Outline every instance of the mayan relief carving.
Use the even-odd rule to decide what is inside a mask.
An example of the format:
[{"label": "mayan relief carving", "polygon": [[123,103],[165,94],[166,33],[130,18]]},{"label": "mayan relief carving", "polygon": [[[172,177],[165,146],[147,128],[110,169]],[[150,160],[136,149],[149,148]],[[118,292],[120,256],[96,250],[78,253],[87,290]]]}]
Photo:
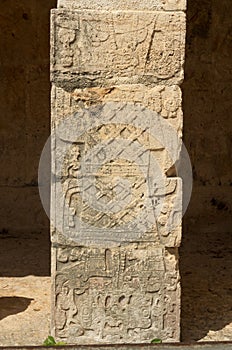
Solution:
[{"label": "mayan relief carving", "polygon": [[186,8],[186,0],[147,0],[144,2],[137,0],[117,0],[119,1],[113,0],[109,1],[105,0],[100,1],[94,0],[84,0],[80,1],[72,0],[58,0],[58,7],[62,8],[77,9],[86,9],[109,10],[132,10],[136,9],[144,11],[147,10],[172,10],[170,11],[185,10]]},{"label": "mayan relief carving", "polygon": [[[106,237],[114,242],[138,240],[139,239],[158,242],[167,246],[176,246],[180,244],[181,229],[180,222],[182,207],[181,196],[182,188],[180,179],[168,179],[164,173],[173,165],[174,159],[170,158],[167,150],[169,146],[172,151],[172,139],[163,139],[163,129],[167,126],[160,124],[161,120],[166,123],[166,115],[155,120],[156,114],[147,115],[147,123],[144,122],[141,106],[136,104],[122,105],[118,102],[112,103],[101,104],[97,109],[75,107],[76,113],[71,121],[67,118],[67,125],[58,118],[57,127],[56,148],[55,152],[56,178],[54,185],[57,200],[56,209],[58,222],[61,213],[63,218],[63,222],[58,233],[53,235],[53,241],[67,242],[59,236],[61,231],[65,237],[71,237],[80,243],[84,239],[88,241],[94,232],[94,240],[106,240]],[[78,138],[76,132],[73,133],[74,123],[80,118],[91,125]],[[105,124],[95,127],[94,126],[96,112],[101,119],[106,114]],[[133,122],[124,124],[122,116],[132,114]],[[181,138],[181,134],[170,126],[177,141]],[[82,91],[81,96],[79,91],[78,100],[83,98],[86,102],[86,92]],[[158,101],[164,91],[161,88],[156,91]],[[180,150],[180,144],[177,143],[177,158]],[[60,151],[66,149],[64,156],[60,157]],[[177,115],[171,115],[170,120],[177,119]],[[149,126],[154,123],[154,130]],[[149,171],[153,174],[147,178]],[[75,100],[78,93],[75,89]],[[82,130],[80,123],[78,131]],[[166,150],[164,144],[165,140],[167,144]],[[57,111],[62,112],[57,106]],[[156,167],[162,171],[157,171]]]},{"label": "mayan relief carving", "polygon": [[55,318],[57,327],[55,335],[63,339],[67,338],[74,342],[119,342],[123,339],[129,342],[149,341],[154,334],[159,334],[164,338],[172,340],[173,336],[178,336],[178,330],[173,328],[172,322],[178,323],[179,307],[178,297],[179,293],[179,277],[175,252],[169,252],[151,245],[132,244],[124,248],[113,249],[85,248],[80,247],[70,248],[61,247],[55,252],[58,271],[55,278],[57,304]]},{"label": "mayan relief carving", "polygon": [[71,44],[75,41],[76,37],[76,33],[75,30],[68,30],[65,28],[60,28],[58,32],[58,36],[60,43],[61,53],[60,51],[61,57],[61,63],[63,67],[69,67],[73,65],[73,60],[74,52],[72,48],[71,49]]},{"label": "mayan relief carving", "polygon": [[[182,204],[181,195],[182,191],[181,180],[177,178],[165,179],[163,187],[156,183],[150,184],[155,187],[149,191],[144,174],[136,163],[122,159],[106,162],[102,166],[92,162],[85,167],[84,175],[79,176],[80,167],[83,145],[75,145],[70,150],[72,156],[67,162],[61,182],[56,182],[56,190],[58,199],[57,208],[57,217],[62,213],[63,221],[62,229],[55,232],[52,240],[64,243],[67,237],[72,237],[75,242],[88,242],[92,240],[106,243],[107,239],[115,243],[134,241],[150,241],[170,247],[179,246],[181,238],[181,223]],[[97,167],[96,171],[90,169],[88,173],[88,167]],[[143,170],[148,171],[149,163]],[[60,230],[64,236],[58,234]],[[91,180],[93,176],[95,181]]]},{"label": "mayan relief carving", "polygon": [[88,88],[75,88],[71,93],[61,88],[57,87],[53,87],[52,94],[52,99],[54,116],[53,119],[54,125],[58,126],[61,121],[66,117],[75,113],[76,112],[94,105],[101,105],[107,102],[120,102],[124,101],[130,103],[140,104],[157,113],[162,117],[166,119],[169,124],[177,131],[179,137],[181,138],[182,134],[183,115],[181,106],[182,98],[181,89],[176,85],[169,86],[161,85],[157,85],[153,87],[147,87],[142,84],[114,85],[109,88],[102,88],[98,87]]},{"label": "mayan relief carving", "polygon": [[[147,84],[168,79],[175,83],[180,82],[183,78],[185,15],[181,12],[111,12],[86,11],[80,12],[76,11],[70,12],[63,10],[54,10],[53,15],[53,24],[54,40],[52,48],[52,65],[53,81],[58,80],[60,84],[68,82],[81,87],[87,84],[94,86],[103,83],[103,78],[105,84],[126,83],[135,83],[140,82]],[[64,68],[63,45],[55,44],[60,40],[64,42],[71,40],[65,55],[69,57],[69,62],[73,65],[68,69]]]},{"label": "mayan relief carving", "polygon": [[185,0],[150,0],[145,3],[134,0],[121,2],[59,0],[58,9],[52,12],[51,61],[52,99],[52,163],[51,224],[53,297],[52,332],[55,337],[70,343],[85,344],[92,343],[145,343],[156,337],[166,341],[178,341],[180,332],[180,279],[178,267],[178,248],[181,242],[182,192],[182,182],[174,165],[179,160],[182,144],[182,133],[183,117],[181,105],[182,97],[179,85],[183,79],[185,32],[185,15],[182,11],[186,5]]}]

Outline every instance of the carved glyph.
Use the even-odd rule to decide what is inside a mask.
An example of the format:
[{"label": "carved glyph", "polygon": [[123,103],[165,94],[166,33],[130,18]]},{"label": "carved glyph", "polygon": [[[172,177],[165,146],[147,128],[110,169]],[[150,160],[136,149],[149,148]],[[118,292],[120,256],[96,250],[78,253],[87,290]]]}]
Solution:
[{"label": "carved glyph", "polygon": [[[86,11],[82,12],[76,11],[54,10],[52,16],[53,41],[52,46],[52,79],[62,85],[68,84],[72,86],[90,86],[132,83],[153,84],[161,80],[176,83],[182,82],[183,76],[184,48],[185,36],[185,15],[181,12],[126,12],[120,11],[114,12]],[[64,55],[64,45],[68,48]]]},{"label": "carved glyph", "polygon": [[112,1],[104,0],[58,0],[58,7],[63,8],[87,10],[85,9],[106,10],[132,10],[136,9],[144,11],[147,10],[169,10],[167,11],[186,10],[186,0],[146,0],[146,2],[139,0],[110,0]]},{"label": "carved glyph", "polygon": [[[108,90],[103,88],[81,89],[75,89],[73,93],[67,93],[58,87],[53,91],[56,97],[54,124],[56,132],[55,166],[54,171],[55,180],[53,185],[56,201],[56,223],[62,216],[62,224],[53,234],[53,241],[64,244],[68,243],[67,237],[74,239],[75,243],[91,243],[94,236],[94,241],[104,241],[106,245],[110,240],[118,244],[122,242],[130,242],[135,240],[150,241],[170,247],[179,246],[181,239],[181,221],[182,203],[181,198],[182,188],[180,179],[174,178],[168,179],[165,174],[174,162],[169,156],[162,139],[165,126],[160,125],[161,120],[170,123],[177,141],[181,139],[182,114],[180,108],[180,91],[178,87],[171,87],[159,86],[155,88],[142,90],[142,86],[133,86],[130,91],[128,86],[119,86]],[[75,123],[80,117],[85,126],[85,118],[90,126],[77,137],[77,133],[73,132]],[[142,109],[139,100],[164,116],[156,119],[152,112],[149,119]],[[110,113],[109,120],[105,119],[105,123],[94,126],[94,120],[99,119],[103,122],[104,112],[108,106]],[[121,105],[120,100],[137,101],[132,104]],[[123,119],[129,112],[132,116],[133,123]],[[172,121],[176,121],[177,130],[172,127]],[[172,146],[172,140],[166,139],[167,145]],[[105,101],[111,100],[116,103],[108,105]],[[69,120],[69,116],[75,111],[73,119]],[[79,132],[82,125],[77,124]],[[147,125],[143,118],[147,117]],[[153,123],[154,129],[150,128]]]},{"label": "carved glyph", "polygon": [[73,342],[84,343],[94,343],[111,342],[115,343],[126,342],[147,342],[156,335],[170,341],[178,336],[178,320],[180,308],[179,299],[180,290],[176,251],[167,251],[152,245],[132,244],[124,248],[108,249],[75,247],[71,248],[61,247],[54,250],[55,258],[57,262],[54,284],[56,296],[56,311],[55,315],[56,337]]},{"label": "carved glyph", "polygon": [[148,343],[156,337],[168,342],[179,341],[180,331],[180,279],[178,265],[178,248],[181,242],[182,184],[174,165],[179,160],[181,150],[183,117],[181,105],[182,97],[179,85],[183,79],[184,50],[185,46],[185,16],[186,0],[106,0],[58,0],[58,9],[52,11],[51,28],[52,133],[51,137],[52,157],[51,223],[53,296],[52,333],[55,338],[70,343],[84,344],[105,343]]},{"label": "carved glyph", "polygon": [[109,88],[94,87],[92,88],[75,88],[70,92],[58,87],[53,87],[52,96],[54,112],[53,120],[56,126],[67,117],[84,108],[88,108],[93,105],[101,105],[107,102],[128,102],[142,105],[150,110],[154,111],[167,120],[167,121],[176,131],[179,137],[182,138],[182,133],[183,115],[181,106],[182,98],[181,89],[176,85],[169,86],[161,85],[157,85],[153,87],[147,87],[142,84],[133,84],[127,85],[114,85]]}]

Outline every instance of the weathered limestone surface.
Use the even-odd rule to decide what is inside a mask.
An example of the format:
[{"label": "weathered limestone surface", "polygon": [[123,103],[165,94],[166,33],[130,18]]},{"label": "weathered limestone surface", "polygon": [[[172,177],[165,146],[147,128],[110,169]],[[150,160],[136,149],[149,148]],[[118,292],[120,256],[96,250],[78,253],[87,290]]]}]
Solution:
[{"label": "weathered limestone surface", "polygon": [[54,85],[52,92],[53,126],[57,127],[62,120],[64,120],[65,116],[71,115],[80,110],[95,105],[99,106],[107,102],[120,102],[124,101],[130,103],[142,104],[145,107],[157,113],[165,119],[167,119],[168,123],[176,130],[178,137],[182,136],[183,115],[181,107],[182,95],[181,90],[178,85],[167,86],[165,85],[156,85],[153,87],[145,86],[142,84],[123,84],[110,87],[76,88],[70,92]]},{"label": "weathered limestone surface", "polygon": [[179,302],[180,290],[176,250],[170,251],[155,247],[151,244],[133,244],[114,249],[92,248],[77,247],[73,248],[61,247],[54,251],[58,272],[55,279],[56,293],[56,306],[55,313],[56,337],[63,338],[68,337],[70,342],[93,343],[106,342],[110,343],[127,342],[143,342],[152,338],[158,329],[162,339],[179,338],[179,312],[180,306]]},{"label": "weathered limestone surface", "polygon": [[173,84],[180,83],[183,79],[183,72],[185,37],[185,16],[183,12],[143,11],[100,11],[94,10],[90,11],[72,11],[59,9],[52,12],[52,78],[56,84],[72,91],[73,87],[111,86],[113,84],[141,83],[148,85],[162,81],[162,84]]},{"label": "weathered limestone surface", "polygon": [[[181,239],[181,183],[179,179],[167,179],[160,184],[166,189],[159,188],[153,195],[154,200],[164,200],[165,195],[164,210],[160,211],[157,221],[152,220],[149,226],[149,231],[139,235],[138,224],[146,225],[149,220],[149,211],[136,221],[132,220],[134,216],[139,215],[144,201],[140,194],[147,196],[145,179],[141,169],[149,168],[149,160],[151,156],[156,160],[159,168],[165,174],[172,165],[173,161],[164,147],[157,139],[159,125],[155,125],[155,133],[154,137],[147,131],[145,122],[137,119],[140,129],[136,128],[136,119],[133,114],[133,125],[129,125],[125,118],[125,124],[115,124],[116,120],[113,114],[109,124],[96,127],[82,133],[81,137],[77,138],[76,132],[73,133],[73,120],[69,121],[68,116],[77,113],[89,112],[88,107],[94,106],[98,108],[105,108],[108,101],[116,103],[122,101],[135,104],[129,106],[129,110],[133,107],[135,112],[137,103],[139,113],[141,104],[159,113],[170,125],[175,132],[177,141],[181,139],[182,131],[181,94],[179,86],[157,86],[153,88],[147,88],[140,85],[124,85],[107,88],[74,89],[72,94],[60,88],[54,87],[52,93],[53,106],[54,110],[52,124],[56,134],[56,141],[53,166],[57,179],[55,183],[56,200],[56,209],[55,222],[59,222],[64,203],[64,194],[69,207],[73,208],[73,215],[68,209],[65,216],[59,226],[61,231],[54,230],[52,237],[53,242],[74,245],[70,237],[74,237],[80,241],[84,238],[85,231],[85,240],[91,242],[92,229],[88,230],[77,223],[75,219],[76,211],[74,207],[78,207],[78,214],[84,222],[88,221],[95,230],[94,240],[97,239],[97,230],[104,230],[106,235],[107,229],[116,227],[113,231],[114,241],[132,241],[137,237],[135,231],[143,241],[154,241],[169,247],[179,246]],[[117,138],[130,141],[122,152],[121,148],[113,152],[115,158],[120,160],[109,163],[105,161],[104,166],[100,165],[95,171],[97,191],[100,196],[108,199],[108,204],[114,203],[113,191],[117,188],[114,178],[121,175],[126,178],[134,188],[129,203],[120,213],[106,213],[99,218],[100,211],[85,205],[82,199],[81,190],[77,180],[73,179],[80,173],[81,163],[86,153],[92,150],[94,146],[104,143],[101,151],[104,157],[105,143]],[[139,150],[138,155],[129,161],[125,161],[131,151],[131,142],[135,141],[147,149],[146,155],[143,149]],[[66,146],[71,158],[65,158],[62,162],[61,151]],[[116,228],[122,221],[127,225],[127,233]],[[174,225],[168,233],[167,223],[178,221],[179,217],[179,225]],[[123,119],[128,112],[128,108],[120,106],[120,110]],[[87,168],[83,176],[92,173]],[[95,160],[91,159],[89,164],[95,164]],[[87,192],[91,197],[91,187]],[[161,141],[164,131],[161,129]],[[99,239],[103,239],[99,231]],[[111,185],[111,194],[108,192]],[[125,188],[124,198],[127,194]],[[128,191],[128,197],[132,193]],[[70,143],[74,144],[69,148]],[[151,123],[155,122],[152,118]]]},{"label": "weathered limestone surface", "polygon": [[66,1],[60,1],[59,6],[65,8],[52,11],[51,69],[52,89],[52,171],[53,175],[52,192],[52,225],[51,232],[53,247],[53,304],[52,329],[55,337],[71,343],[85,344],[102,343],[145,343],[156,337],[170,342],[180,340],[180,279],[178,267],[178,248],[181,242],[182,184],[172,166],[180,155],[182,132],[181,90],[178,85],[183,79],[185,28],[185,14],[179,10],[185,6],[183,1],[148,2],[143,6],[141,1],[137,11],[131,8],[132,2],[125,2],[121,8],[113,2],[105,6],[103,1],[101,5]]},{"label": "weathered limestone surface", "polygon": [[135,9],[144,11],[147,10],[171,10],[169,11],[186,10],[186,0],[148,0],[144,1],[134,0],[113,0],[109,1],[105,0],[97,1],[99,0],[82,0],[78,1],[74,0],[58,0],[58,7],[64,8],[75,9],[86,9],[109,10],[135,10]]}]

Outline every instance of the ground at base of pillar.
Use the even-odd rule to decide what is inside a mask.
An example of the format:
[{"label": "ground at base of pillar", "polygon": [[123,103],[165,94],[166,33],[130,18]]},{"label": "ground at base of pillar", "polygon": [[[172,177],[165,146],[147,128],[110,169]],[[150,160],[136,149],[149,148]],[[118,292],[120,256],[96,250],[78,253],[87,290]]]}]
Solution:
[{"label": "ground at base of pillar", "polygon": [[[184,242],[180,255],[182,283],[182,342],[207,341],[232,341],[232,310],[231,275],[232,271],[231,262],[231,234],[205,234],[199,236],[189,237]],[[50,313],[50,285],[51,281],[50,277],[42,277],[29,276],[25,277],[0,277],[0,346],[27,345],[41,345],[49,333]],[[27,264],[31,263],[28,259]]]},{"label": "ground at base of pillar", "polygon": [[50,277],[42,277],[29,276],[25,277],[18,277],[0,278],[0,346],[11,346],[34,345],[42,345],[44,341],[49,334],[50,316]]}]

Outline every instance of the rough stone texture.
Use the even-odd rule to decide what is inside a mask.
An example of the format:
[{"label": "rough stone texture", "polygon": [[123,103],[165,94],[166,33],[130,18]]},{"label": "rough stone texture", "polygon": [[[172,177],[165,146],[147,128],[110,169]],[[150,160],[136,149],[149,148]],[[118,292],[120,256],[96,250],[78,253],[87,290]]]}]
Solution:
[{"label": "rough stone texture", "polygon": [[28,276],[23,278],[17,278],[13,277],[0,279],[0,326],[1,330],[0,335],[0,346],[22,346],[26,344],[28,346],[42,345],[49,333],[50,309],[49,307],[51,294],[50,281],[50,277],[40,277]]},{"label": "rough stone texture", "polygon": [[22,237],[24,233],[40,232],[48,236],[49,223],[44,212],[39,199],[37,173],[39,158],[45,142],[49,134],[49,91],[50,87],[49,78],[49,9],[57,4],[55,0],[30,1],[26,0],[1,0],[0,5],[1,18],[0,23],[0,45],[1,49],[0,58],[1,65],[0,70],[1,77],[0,88],[1,121],[0,136],[0,161],[1,165],[0,184],[1,207],[0,212],[0,232],[8,232],[15,235],[16,233]]},{"label": "rough stone texture", "polygon": [[[78,244],[91,244],[118,245],[122,243],[135,242],[139,241],[144,242],[152,242],[169,247],[179,246],[181,241],[181,216],[182,202],[181,198],[182,188],[180,179],[167,180],[165,188],[161,188],[154,198],[154,202],[164,199],[163,208],[157,216],[156,220],[151,216],[150,207],[144,203],[144,198],[141,198],[142,194],[146,196],[146,188],[142,174],[137,174],[138,170],[129,164],[115,163],[117,164],[110,164],[111,170],[110,179],[109,176],[109,171],[104,172],[104,168],[96,174],[97,180],[96,188],[98,192],[97,196],[110,198],[107,205],[114,207],[115,198],[108,190],[109,186],[116,191],[117,189],[114,178],[119,176],[127,178],[129,182],[137,187],[135,191],[133,191],[131,201],[117,213],[111,213],[103,212],[98,208],[94,208],[83,200],[82,195],[79,191],[79,181],[68,179],[62,184],[56,183],[56,187],[53,188],[56,194],[56,212],[54,225],[59,225],[61,213],[62,213],[63,224],[57,229],[52,229],[52,242],[56,244],[67,244],[71,246]],[[127,188],[123,188],[123,200],[127,200]],[[128,176],[128,172],[134,171],[134,174]],[[93,191],[91,184],[87,191]],[[77,215],[82,221],[77,221]],[[116,165],[117,169],[111,169]],[[120,168],[120,172],[116,171]]]},{"label": "rough stone texture", "polygon": [[114,84],[141,83],[147,85],[158,82],[173,84],[181,82],[183,78],[183,73],[185,38],[185,16],[183,12],[171,12],[119,11],[115,12],[95,11],[70,11],[58,9],[52,11],[52,34],[51,63],[52,81],[59,85],[71,90],[73,87],[110,86]]},{"label": "rough stone texture", "polygon": [[0,278],[11,277],[23,277],[32,275],[39,276],[50,276],[50,252],[48,248],[50,245],[49,238],[44,235],[32,233],[23,235],[23,238],[19,238],[18,234],[2,233],[0,237],[0,244],[2,251],[0,258]]},{"label": "rough stone texture", "polygon": [[[231,254],[232,248],[231,233],[224,234],[215,232],[206,232],[200,236],[194,234],[194,239],[190,236],[184,240],[185,250],[185,255],[182,248],[180,252],[181,256],[180,262],[182,281],[182,340],[186,342],[201,341],[219,341],[217,340],[231,341],[232,324],[231,295],[231,281],[232,277],[231,264]],[[193,201],[197,200],[194,197]]]},{"label": "rough stone texture", "polygon": [[[184,221],[183,243],[181,250],[182,304],[182,341],[206,340],[215,341],[232,339],[232,317],[230,307],[232,303],[231,288],[231,197],[231,98],[232,93],[231,74],[231,6],[229,0],[188,0],[187,23],[187,57],[185,66],[184,99],[185,125],[184,134],[186,143],[196,170],[194,180],[194,191],[190,206]],[[49,111],[48,100],[49,88],[48,69],[43,68],[48,65],[49,9],[55,7],[55,0],[0,0],[1,14],[1,65],[4,61],[0,83],[1,89],[1,143],[3,125],[5,130],[4,143],[7,152],[1,153],[1,186],[1,248],[0,277],[32,274],[47,275],[49,270],[49,242],[44,235],[29,235],[33,231],[42,231],[48,233],[48,223],[40,205],[39,195],[30,194],[30,187],[24,187],[28,182],[28,174],[32,174],[36,181],[38,156],[35,156],[49,133]],[[25,69],[39,60],[40,58],[46,64],[40,69],[36,64],[36,83],[25,91],[25,87],[27,83]],[[12,344],[25,344],[25,327],[20,328],[25,312],[20,312],[20,321],[13,325],[18,337]],[[34,122],[21,105],[25,103],[24,92],[29,96],[33,94],[33,115],[37,116]],[[11,344],[11,333],[12,323],[8,323],[9,328],[4,327],[5,344]],[[19,173],[23,184],[20,189],[14,188],[15,178]],[[35,316],[30,321],[39,332],[43,331]],[[31,125],[27,140],[24,136],[27,119]],[[44,306],[43,314],[50,312],[49,299]],[[27,21],[22,17],[24,13],[33,15]],[[40,278],[41,291],[48,288]],[[46,131],[43,137],[38,135],[38,128]],[[43,336],[38,335],[37,346],[43,342]],[[40,44],[39,54],[35,42],[38,36]],[[20,191],[17,195],[10,194],[14,191]],[[211,345],[218,350],[220,345]],[[6,170],[9,181],[5,181]],[[37,192],[37,188],[33,186],[33,193]],[[9,321],[7,316],[1,323]],[[35,35],[37,25],[39,34]],[[28,235],[23,235],[27,229]],[[29,298],[35,297],[30,293]],[[46,334],[50,333],[47,327]],[[10,232],[8,235],[4,228]],[[27,151],[27,163],[25,156]]]},{"label": "rough stone texture", "polygon": [[74,248],[61,247],[54,251],[57,270],[54,283],[56,296],[55,319],[55,337],[61,339],[67,340],[71,343],[114,343],[127,342],[132,343],[147,342],[155,336],[171,341],[179,337],[179,328],[180,290],[176,251],[165,251],[150,244],[148,248],[146,244],[132,244],[124,247],[111,249],[78,247]]},{"label": "rough stone texture", "polygon": [[[139,11],[128,11],[129,1],[117,12],[118,4],[111,12],[106,11],[114,2],[101,11],[94,3],[90,10],[73,9],[73,3],[68,2],[71,7],[52,11],[51,59],[52,101],[52,221],[51,231],[53,244],[52,269],[53,286],[52,331],[56,338],[80,344],[97,343],[146,343],[156,336],[169,343],[180,339],[180,284],[178,266],[178,250],[181,240],[182,194],[181,180],[177,178],[172,166],[179,157],[181,147],[182,127],[181,92],[178,86],[183,78],[185,35],[185,14],[180,11],[145,11],[147,7],[151,10],[149,2]],[[164,2],[162,8],[175,9],[184,2]]]},{"label": "rough stone texture", "polygon": [[231,232],[232,224],[232,192],[231,161],[232,137],[231,106],[232,86],[231,51],[232,47],[231,34],[231,22],[232,10],[230,1],[206,0],[188,1],[187,16],[187,40],[186,51],[185,80],[183,86],[183,106],[185,118],[184,140],[192,161],[194,173],[194,184],[191,202],[183,222],[183,239],[180,251],[180,264],[182,280],[182,341],[199,340],[232,340],[232,295],[231,290],[232,268],[231,258],[232,246]]},{"label": "rough stone texture", "polygon": [[[69,346],[69,350],[94,350],[92,349],[99,350],[153,350],[154,348],[162,350],[231,350],[232,346],[230,342],[221,343],[217,342],[213,343],[191,344],[142,344],[134,344],[126,345],[128,344],[118,345],[100,345],[102,346],[97,345],[83,346],[79,345],[77,346],[73,345]],[[21,350],[28,350],[28,349],[32,350],[37,348],[31,347],[29,348],[25,346],[18,348]],[[67,348],[63,346],[59,346],[59,350],[64,350]],[[44,347],[40,347],[40,349],[44,350],[48,349]],[[7,347],[8,350],[12,350],[15,348]]]},{"label": "rough stone texture", "polygon": [[[130,155],[130,148],[137,140],[146,146],[148,153],[160,151],[164,153],[164,147],[157,146],[157,141],[153,144],[146,136],[143,129],[138,131],[133,125],[125,125],[118,123],[114,112],[118,113],[118,107],[113,105],[111,111],[112,116],[110,124],[96,128],[90,119],[91,128],[78,139],[73,131],[75,120],[81,128],[78,114],[69,124],[62,126],[62,122],[69,121],[70,111],[80,112],[82,116],[91,109],[81,107],[78,101],[91,105],[92,100],[88,96],[105,89],[74,90],[74,94],[65,93],[59,88],[53,88],[53,120],[52,125],[57,135],[53,150],[53,169],[55,176],[53,187],[52,206],[55,210],[55,219],[52,231],[52,240],[55,245],[53,259],[53,286],[54,290],[53,319],[53,331],[55,336],[69,342],[87,343],[106,342],[148,342],[153,334],[158,337],[160,333],[165,341],[179,340],[180,285],[177,263],[178,257],[176,249],[170,248],[171,252],[164,247],[178,247],[181,239],[181,181],[176,178],[166,178],[164,188],[157,188],[154,197],[154,202],[163,197],[164,201],[160,215],[156,218],[147,205],[146,183],[139,169],[141,165],[148,171],[150,155],[143,163],[142,155],[136,156],[134,164],[124,159]],[[81,184],[89,175],[87,166],[82,179],[78,178],[78,173],[84,165],[95,166],[94,158],[87,164],[84,155],[93,150],[95,146],[109,140],[117,140],[123,131],[123,138],[130,140],[130,147],[117,151],[114,161],[108,162],[104,160],[97,172],[89,170],[97,179],[95,185],[99,194],[99,202],[102,197],[108,198],[108,204],[114,203],[115,177],[123,177],[131,182],[133,192],[128,205],[114,213],[105,213],[93,208],[82,197]],[[182,124],[182,115],[175,106],[174,118]],[[61,151],[68,142],[67,154],[62,160]],[[88,183],[83,192],[93,193],[94,189]],[[157,93],[150,104],[155,106],[161,96],[159,92],[157,100]],[[144,305],[145,318],[139,308],[140,304]],[[136,108],[140,111],[140,105],[132,104],[129,109]],[[120,111],[126,117],[128,111],[123,107]],[[118,98],[122,91],[127,91],[129,87],[120,88]],[[153,91],[165,91],[164,87],[159,87]],[[138,231],[141,226],[146,228],[142,234]],[[111,248],[112,244],[119,247],[124,242],[125,247]],[[99,244],[110,248],[95,248]],[[131,94],[139,88],[132,86]],[[127,196],[127,186],[122,193]],[[179,91],[176,87],[167,91]],[[97,101],[103,109],[106,105]],[[73,295],[78,295],[81,297],[73,299]],[[81,217],[81,225],[76,219]],[[148,88],[148,96],[152,95]],[[114,152],[110,148],[110,155]],[[167,305],[172,306],[169,311]],[[116,311],[111,313],[112,307]],[[169,226],[170,221],[174,226]],[[95,109],[93,115],[97,115]]]},{"label": "rough stone texture", "polygon": [[119,1],[114,0],[110,1],[104,0],[99,1],[95,0],[91,1],[92,0],[83,0],[79,1],[73,0],[58,0],[58,7],[72,9],[86,9],[109,10],[135,10],[135,9],[144,11],[147,10],[166,10],[170,11],[185,10],[186,8],[186,0],[146,0],[146,2],[141,1],[137,0],[117,0]]},{"label": "rough stone texture", "polygon": [[[144,120],[140,120],[140,113],[137,119],[133,118],[134,125],[136,120],[140,126],[140,131],[133,125],[123,124],[123,118],[133,107],[136,111],[136,105],[129,105],[129,109],[125,107],[120,107],[120,112],[124,116],[120,119],[121,125],[117,124],[114,113],[109,124],[95,128],[90,120],[91,128],[83,133],[79,139],[73,131],[73,120],[62,126],[69,116],[76,112],[83,114],[93,105],[103,109],[108,106],[104,102],[117,102],[122,101],[127,102],[140,103],[160,113],[177,134],[177,140],[181,138],[182,130],[181,93],[179,87],[175,86],[170,87],[160,86],[151,89],[138,85],[113,86],[111,89],[105,88],[74,89],[73,93],[67,92],[60,88],[54,87],[52,92],[53,120],[52,124],[55,129],[57,138],[54,153],[54,173],[57,177],[52,191],[55,195],[56,211],[55,221],[58,222],[62,212],[65,198],[69,201],[69,207],[74,209],[74,214],[66,212],[63,223],[60,227],[60,232],[55,231],[52,237],[53,243],[74,244],[66,237],[75,237],[80,243],[83,239],[91,241],[91,233],[96,229],[95,242],[97,238],[97,230],[105,230],[105,239],[106,241],[107,230],[119,225],[122,220],[129,225],[125,231],[113,230],[114,241],[133,241],[137,230],[136,224],[130,223],[135,215],[139,215],[145,198],[138,199],[142,194],[146,196],[146,186],[140,164],[143,168],[147,169],[150,156],[152,156],[165,174],[173,164],[164,147],[146,128]],[[99,216],[99,211],[91,209],[91,206],[86,206],[81,199],[81,190],[73,190],[79,188],[78,180],[72,178],[79,175],[82,159],[87,152],[91,151],[94,146],[120,137],[131,142],[123,151],[119,148],[113,156],[120,159],[112,164],[108,162],[95,171],[98,180],[97,187],[101,197],[110,197],[107,188],[111,185],[113,192],[116,187],[114,176],[125,176],[134,187],[132,199],[120,214],[104,215]],[[154,200],[160,200],[166,194],[165,210],[160,213],[158,218],[149,228],[149,232],[139,237],[144,241],[151,241],[170,247],[179,246],[181,238],[181,181],[174,179],[165,180],[165,192],[161,187],[154,195]],[[131,146],[136,140],[145,147],[148,152],[144,157],[144,150],[140,151],[133,161],[137,164],[122,160],[131,153]],[[78,207],[78,213],[84,222],[88,221],[94,229],[90,229],[88,237],[85,229],[76,223],[74,219],[76,212],[75,207]],[[76,143],[66,152],[71,152],[71,159],[61,160],[60,149],[71,142]],[[150,124],[154,123],[156,137],[161,133],[161,141],[163,136],[163,129],[159,132],[158,127],[152,114]],[[179,217],[179,222],[172,230],[172,232],[168,232],[167,221],[177,222]],[[149,220],[149,212],[139,220],[140,226],[144,221],[144,226]],[[84,173],[84,177],[92,172],[86,169]],[[108,198],[108,202],[114,203],[114,197]],[[77,151],[78,159],[74,160]],[[93,158],[90,164],[95,164]],[[138,105],[138,114],[140,110]]]},{"label": "rough stone texture", "polygon": [[125,85],[115,85],[109,88],[102,88],[98,87],[88,88],[77,88],[70,92],[58,87],[54,86],[52,92],[52,106],[54,114],[53,119],[53,123],[57,126],[66,116],[71,115],[80,110],[95,105],[99,106],[107,102],[119,102],[123,101],[131,103],[142,104],[149,109],[160,114],[176,131],[180,139],[182,135],[183,115],[181,107],[182,96],[181,89],[176,85],[169,86],[161,85],[157,85],[151,88],[141,84]]}]

